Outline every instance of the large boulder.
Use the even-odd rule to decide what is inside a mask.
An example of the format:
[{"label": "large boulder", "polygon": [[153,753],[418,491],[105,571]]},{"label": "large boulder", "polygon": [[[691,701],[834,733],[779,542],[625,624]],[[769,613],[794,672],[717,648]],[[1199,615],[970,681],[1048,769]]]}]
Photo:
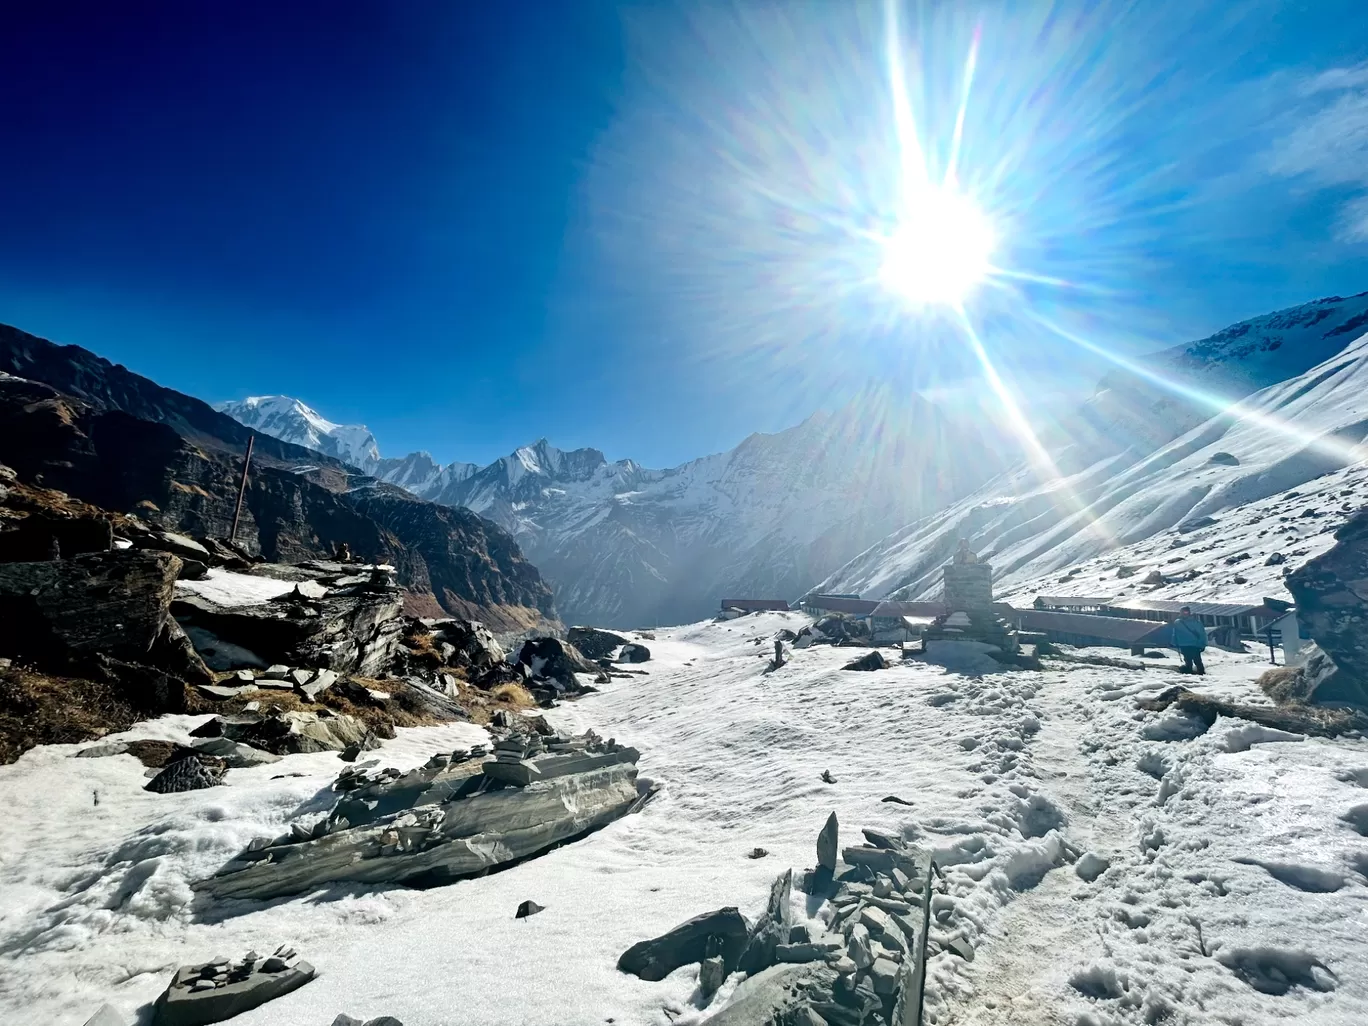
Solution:
[{"label": "large boulder", "polygon": [[361,720],[349,715],[323,709],[316,711],[287,711],[273,710],[266,713],[241,713],[230,716],[217,717],[196,729],[195,735],[222,738],[277,756],[328,751],[342,751],[354,744],[363,743],[371,731]]},{"label": "large boulder", "polygon": [[185,683],[212,683],[213,677],[169,613],[172,593],[181,565],[176,557],[160,552],[108,551],[40,562],[0,563],[0,653],[53,672],[76,672],[124,682],[147,712],[177,711],[183,704],[183,694],[169,676]]},{"label": "large boulder", "polygon": [[592,831],[629,812],[638,801],[636,751],[589,734],[576,738],[511,737],[500,742],[495,759],[487,760],[484,750],[436,755],[424,766],[406,773],[385,769],[370,777],[365,766],[345,769],[335,786],[341,795],[327,817],[308,824],[297,823],[282,837],[254,842],[215,875],[193,886],[217,898],[267,899],[303,892],[336,882],[439,884],[479,874],[542,852]]},{"label": "large boulder", "polygon": [[638,643],[630,643],[623,646],[618,661],[632,663],[639,663],[649,661],[651,657],[650,651],[645,645]]},{"label": "large boulder", "polygon": [[516,663],[526,668],[528,677],[533,680],[544,680],[554,682],[563,690],[575,690],[578,685],[574,675],[578,673],[597,674],[599,668],[588,660],[572,645],[553,637],[539,637],[524,641],[517,655]]},{"label": "large boulder", "polygon": [[471,667],[479,673],[505,661],[505,652],[492,633],[479,621],[452,619],[424,621],[437,645],[451,645],[453,650],[450,664],[462,667]]},{"label": "large boulder", "polygon": [[221,784],[228,768],[226,760],[207,755],[191,755],[169,763],[145,786],[145,790],[157,793],[175,793],[212,787]]},{"label": "large boulder", "polygon": [[776,965],[746,979],[738,985],[726,1004],[708,1022],[714,1026],[755,1026],[775,1024],[786,1026],[820,1026],[828,1021],[812,1010],[813,994],[829,995],[837,980],[837,971],[825,963]]},{"label": "large boulder", "polygon": [[[404,624],[401,615],[403,600],[390,571],[365,569],[346,574],[327,574],[325,570],[305,568],[306,577],[288,573],[289,567],[274,569],[260,565],[249,575],[216,571],[209,588],[183,582],[172,606],[174,614],[211,667],[222,670],[274,664],[318,668],[376,677],[386,671],[398,655]],[[270,588],[272,580],[283,583],[274,596],[256,601],[239,601],[239,595],[253,595],[252,588]],[[310,583],[322,583],[322,590],[309,587]]]},{"label": "large boulder", "polygon": [[847,663],[842,669],[858,671],[874,671],[888,668],[888,664],[879,650],[875,649],[866,654]]},{"label": "large boulder", "polygon": [[1336,532],[1334,546],[1290,575],[1285,581],[1294,598],[1299,622],[1305,626],[1318,647],[1334,664],[1336,672],[1319,675],[1305,697],[1316,702],[1334,701],[1368,705],[1368,511],[1363,511],[1346,521]]},{"label": "large boulder", "polygon": [[628,639],[612,632],[592,627],[574,626],[568,630],[567,640],[587,658],[593,660],[608,658],[621,646],[628,644]]},{"label": "large boulder", "polygon": [[649,981],[662,980],[680,966],[700,962],[709,957],[720,956],[728,973],[736,967],[750,935],[750,926],[736,907],[727,907],[692,918],[658,937],[637,942],[619,957],[618,969]]}]

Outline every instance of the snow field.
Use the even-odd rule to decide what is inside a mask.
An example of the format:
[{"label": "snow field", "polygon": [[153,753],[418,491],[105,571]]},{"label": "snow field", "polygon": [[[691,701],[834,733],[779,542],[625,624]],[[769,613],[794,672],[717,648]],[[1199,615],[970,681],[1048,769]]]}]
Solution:
[{"label": "snow field", "polygon": [[[696,966],[653,984],[616,972],[616,957],[630,944],[710,909],[733,904],[754,918],[778,872],[815,863],[815,837],[830,810],[838,812],[843,844],[859,843],[862,825],[897,832],[937,852],[949,890],[934,901],[933,938],[961,937],[977,948],[972,964],[946,953],[932,957],[927,1003],[934,1023],[1096,1026],[1138,1023],[1345,1024],[1368,1021],[1368,744],[1362,741],[1274,740],[1242,723],[1219,720],[1211,729],[1135,709],[1133,699],[1187,679],[1167,670],[1081,666],[970,677],[918,662],[872,673],[841,671],[853,651],[814,645],[767,675],[773,632],[808,622],[799,614],[771,613],[656,632],[648,676],[615,680],[600,693],[549,712],[558,727],[596,729],[642,750],[641,771],[664,789],[641,813],[511,870],[429,891],[345,887],[276,902],[198,907],[190,887],[256,836],[280,834],[289,818],[321,815],[340,762],[333,754],[290,756],[273,765],[229,772],[227,786],[175,796],[143,793],[144,768],[129,756],[75,760],[76,746],[49,746],[0,769],[0,799],[8,813],[0,854],[0,1017],[78,1026],[106,999],[128,1017],[158,995],[175,965],[291,942],[321,972],[318,981],[233,1021],[244,1026],[326,1025],[340,1011],[364,1017],[391,1014],[410,1026],[466,1024],[698,1024]],[[406,769],[438,751],[471,744],[476,727],[408,729],[371,756]],[[1251,701],[1260,658],[1213,651],[1202,689]],[[127,735],[182,737],[200,718],[170,716]],[[547,911],[514,921],[517,903],[530,897]],[[799,921],[823,913],[795,894]]]}]

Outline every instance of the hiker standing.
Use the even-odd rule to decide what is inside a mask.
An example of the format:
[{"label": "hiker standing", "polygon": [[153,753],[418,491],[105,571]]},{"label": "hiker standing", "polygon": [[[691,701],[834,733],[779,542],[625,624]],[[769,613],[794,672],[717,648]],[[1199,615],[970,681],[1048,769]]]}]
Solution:
[{"label": "hiker standing", "polygon": [[1190,606],[1182,606],[1179,617],[1172,622],[1173,641],[1183,660],[1182,672],[1204,675],[1205,671],[1202,655],[1207,643],[1206,628],[1198,618],[1193,615]]},{"label": "hiker standing", "polygon": [[774,658],[774,662],[776,669],[784,664],[782,639],[776,635],[774,642],[774,647],[775,653]]}]

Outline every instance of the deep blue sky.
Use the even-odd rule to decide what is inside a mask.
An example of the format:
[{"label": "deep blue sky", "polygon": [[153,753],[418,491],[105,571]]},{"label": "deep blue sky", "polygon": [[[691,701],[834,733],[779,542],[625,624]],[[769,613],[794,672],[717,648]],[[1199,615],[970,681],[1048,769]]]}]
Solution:
[{"label": "deep blue sky", "polygon": [[[730,446],[752,430],[776,430],[876,379],[955,394],[976,379],[946,329],[896,315],[856,288],[847,228],[880,223],[887,123],[878,4],[462,3],[133,3],[8,5],[0,22],[0,321],[89,349],[208,401],[279,392],[300,397],[334,420],[369,424],[388,456],[426,447],[440,459],[489,460],[540,436],[662,466]],[[987,305],[984,340],[1029,394],[1079,387],[1099,369],[1021,325],[1018,304],[1127,353],[1179,342],[1275,307],[1368,288],[1368,24],[1358,0],[1201,6],[1061,4],[922,5],[905,30],[926,51],[926,123],[943,130],[974,18],[984,34],[961,164],[1002,224],[1004,262],[1075,283],[1068,288],[1037,286]]]}]

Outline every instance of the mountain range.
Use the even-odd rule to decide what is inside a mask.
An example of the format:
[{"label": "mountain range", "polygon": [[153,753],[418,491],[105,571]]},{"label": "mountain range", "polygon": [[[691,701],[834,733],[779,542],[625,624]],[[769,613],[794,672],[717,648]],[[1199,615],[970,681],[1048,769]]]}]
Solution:
[{"label": "mountain range", "polygon": [[[752,435],[734,449],[660,471],[627,460],[610,462],[596,449],[559,450],[543,439],[481,468],[471,463],[437,464],[425,451],[387,460],[366,428],[332,423],[298,400],[279,396],[248,399],[219,407],[252,428],[329,454],[430,501],[472,509],[508,530],[552,585],[558,609],[569,621],[624,626],[687,622],[703,616],[727,596],[794,598],[811,589],[911,597],[932,592],[937,568],[963,536],[991,552],[1005,587],[1149,538],[1186,520],[1265,497],[1344,464],[1345,451],[1309,441],[1319,431],[1337,432],[1354,443],[1359,343],[1345,347],[1368,327],[1368,294],[1328,298],[1244,321],[1206,338],[1118,366],[1053,434],[1060,478],[1048,479],[1021,461],[1021,448],[997,426],[913,396],[873,392],[833,413],[821,412],[785,432]],[[1291,433],[1272,426],[1279,419],[1297,426]],[[1245,406],[1218,413],[1244,396]]]},{"label": "mountain range", "polygon": [[737,596],[794,597],[895,527],[941,508],[1008,467],[1016,451],[994,426],[911,395],[895,396],[884,390],[869,392],[835,412],[820,412],[784,432],[751,435],[734,449],[663,470],[644,467],[631,460],[610,461],[597,449],[560,450],[543,439],[481,468],[464,462],[440,466],[422,451],[400,459],[380,459],[372,436],[362,427],[334,425],[302,402],[286,397],[257,397],[218,407],[254,429],[351,460],[360,469],[434,502],[469,508],[507,529],[552,585],[558,610],[568,621],[623,627],[694,621],[716,609],[721,598]]}]

